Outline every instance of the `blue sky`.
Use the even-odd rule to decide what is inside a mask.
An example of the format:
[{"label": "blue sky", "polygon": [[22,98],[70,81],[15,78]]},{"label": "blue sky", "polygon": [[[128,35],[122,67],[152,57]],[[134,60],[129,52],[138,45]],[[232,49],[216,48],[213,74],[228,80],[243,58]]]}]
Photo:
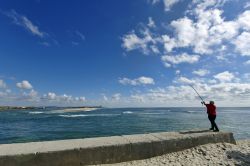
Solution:
[{"label": "blue sky", "polygon": [[89,1],[73,1],[26,0],[21,2],[17,0],[0,0],[0,104],[5,105],[100,105],[112,107],[149,106],[200,106],[199,100],[189,84],[193,85],[206,100],[215,100],[219,106],[249,106],[250,96],[250,4],[247,0],[216,0],[207,1],[189,0],[138,0],[118,1],[114,0],[102,1],[93,0]]}]

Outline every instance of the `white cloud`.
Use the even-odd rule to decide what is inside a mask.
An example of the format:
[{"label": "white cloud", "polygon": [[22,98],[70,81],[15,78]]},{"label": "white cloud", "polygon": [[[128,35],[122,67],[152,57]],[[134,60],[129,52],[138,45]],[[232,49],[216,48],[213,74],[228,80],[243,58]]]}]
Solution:
[{"label": "white cloud", "polygon": [[32,89],[31,88],[30,92],[23,92],[21,96],[16,98],[18,99],[17,100],[33,101],[39,101],[38,92]]},{"label": "white cloud", "polygon": [[147,23],[148,27],[152,28],[156,27],[154,20],[153,21],[152,17],[149,17],[148,20],[148,25]]},{"label": "white cloud", "polygon": [[166,35],[162,35],[162,42],[164,45],[164,49],[165,47],[166,52],[171,52],[174,47],[176,47],[176,40],[174,38],[170,38],[169,36],[165,34]]},{"label": "white cloud", "polygon": [[130,97],[131,99],[136,101],[137,102],[144,102],[145,100],[143,96],[141,95],[135,94],[137,95],[131,95]]},{"label": "white cloud", "polygon": [[155,84],[154,79],[149,77],[141,76],[141,77],[134,79],[125,78],[119,79],[119,83],[123,84],[124,85],[134,85],[132,86],[141,85],[146,85]]},{"label": "white cloud", "polygon": [[151,45],[150,48],[153,53],[157,54],[161,53],[160,52],[157,46],[155,45]]},{"label": "white cloud", "polygon": [[181,0],[163,0],[164,6],[165,7],[165,11],[170,11],[173,6]]},{"label": "white cloud", "polygon": [[180,70],[176,70],[175,72],[177,75],[180,74]]},{"label": "white cloud", "polygon": [[250,30],[250,10],[246,10],[246,11],[239,15],[238,18],[237,23],[240,25],[238,26],[245,30]]},{"label": "white cloud", "polygon": [[149,0],[149,2],[150,2],[154,5],[160,2],[162,2],[164,6],[164,10],[166,11],[170,11],[173,6],[181,0]]},{"label": "white cloud", "polygon": [[177,82],[187,84],[193,84],[196,82],[193,80],[191,80],[185,77],[182,76],[178,78]]},{"label": "white cloud", "polygon": [[250,82],[250,73],[244,73],[243,76],[243,78],[249,82]]},{"label": "white cloud", "polygon": [[48,92],[48,93],[43,95],[41,98],[44,102],[45,101],[55,102],[62,103],[77,103],[86,102],[86,98],[84,96],[78,97],[74,97],[71,95],[64,94],[62,95],[57,95],[57,94],[52,92]]},{"label": "white cloud", "polygon": [[34,35],[39,37],[42,38],[46,35],[46,33],[41,31],[40,31],[39,27],[35,25],[25,16],[19,14],[14,10],[9,11],[11,12],[6,12],[6,16],[7,16],[12,19],[14,24],[21,26],[26,29],[26,30]]},{"label": "white cloud", "polygon": [[22,82],[16,83],[16,86],[21,89],[32,89],[33,88],[31,84],[28,82],[30,81],[24,80]]},{"label": "white cloud", "polygon": [[169,64],[176,64],[185,63],[189,63],[191,64],[199,61],[200,56],[198,55],[189,55],[186,53],[181,53],[183,54],[173,56],[169,55],[162,56],[161,59],[164,64],[168,66],[167,67],[171,65]]},{"label": "white cloud", "polygon": [[215,76],[214,74],[214,78],[218,79],[220,82],[228,82],[232,81],[235,77],[234,74],[227,71],[224,71],[224,72],[216,74]]},{"label": "white cloud", "polygon": [[236,48],[236,52],[237,51],[243,55],[246,56],[250,56],[250,47],[249,42],[250,44],[250,33],[248,32],[243,32],[242,34],[238,36],[234,42]]},{"label": "white cloud", "polygon": [[191,73],[198,75],[199,76],[204,76],[210,73],[211,72],[205,69],[198,69],[200,70],[196,70]]},{"label": "white cloud", "polygon": [[0,78],[0,88],[6,88],[7,87],[6,83],[2,80]]},{"label": "white cloud", "polygon": [[75,97],[75,101],[78,102],[85,102],[86,100],[86,98],[84,97]]},{"label": "white cloud", "polygon": [[153,5],[161,1],[159,0],[149,0]]},{"label": "white cloud", "polygon": [[43,96],[43,99],[54,100],[56,100],[57,96],[56,94],[52,92],[49,92]]},{"label": "white cloud", "polygon": [[[143,103],[149,106],[155,105],[160,106],[175,106],[180,104],[183,105],[194,106],[198,106],[200,102],[199,103],[199,98],[195,92],[187,83],[193,82],[193,80],[183,77],[182,79],[186,83],[176,86],[168,86],[165,88],[159,88],[151,89],[146,92],[142,93],[136,93],[131,95],[130,97],[132,101],[138,99],[138,101],[143,100]],[[214,82],[209,84],[205,83],[206,82],[197,82],[193,85],[195,88],[206,101],[215,100],[216,104],[223,106],[238,106],[242,104],[248,107],[250,97],[249,93],[250,93],[250,83],[243,83],[221,82],[220,83]]]},{"label": "white cloud", "polygon": [[215,8],[223,6],[228,0],[208,0],[210,1],[204,0],[193,0],[192,3],[193,6],[196,6],[196,9],[194,9],[200,11],[204,10],[209,9],[207,8],[213,7]]},{"label": "white cloud", "polygon": [[106,103],[108,101],[108,97],[104,94],[101,94],[103,98],[103,99]]},{"label": "white cloud", "polygon": [[244,64],[249,65],[250,65],[250,60],[249,60],[244,63]]},{"label": "white cloud", "polygon": [[80,31],[76,30],[75,33],[83,42],[85,39],[85,37]]},{"label": "white cloud", "polygon": [[[238,15],[235,19],[229,20],[224,17],[222,7],[229,0],[212,0],[208,1],[204,0],[193,0],[189,6],[190,10],[186,13],[184,17],[171,21],[168,27],[172,32],[167,34],[155,33],[152,35],[149,31],[140,37],[133,32],[123,37],[123,47],[128,51],[137,49],[142,51],[145,54],[149,54],[150,52],[158,54],[168,54],[178,49],[190,49],[192,52],[188,54],[208,55],[209,54],[214,56],[220,60],[226,60],[225,56],[221,55],[226,55],[228,51],[232,52],[235,46],[235,50],[245,57],[250,55],[249,41],[250,25],[250,10],[247,10]],[[163,0],[150,1],[154,4],[159,2],[163,2],[170,5],[178,2],[178,0]],[[172,64],[167,62],[163,64],[168,67]],[[159,49],[162,43],[164,49],[163,51]]]},{"label": "white cloud", "polygon": [[121,94],[119,93],[115,93],[117,94],[112,95],[112,100],[115,101],[119,101],[121,97]]},{"label": "white cloud", "polygon": [[170,25],[175,29],[176,38],[178,42],[177,43],[178,46],[180,47],[184,47],[188,46],[194,41],[196,30],[193,24],[193,21],[190,19],[186,17],[180,19],[172,21]]},{"label": "white cloud", "polygon": [[[135,31],[130,32],[130,33],[123,36],[122,39],[122,47],[127,51],[131,51],[136,49],[140,50],[143,54],[149,54],[150,52],[149,46],[151,45],[155,45],[156,42],[156,41],[152,36],[152,35],[147,28],[145,30],[141,30],[142,32],[142,37],[139,37],[136,33],[135,35]],[[154,51],[156,49],[152,50]],[[156,46],[153,47],[155,48]]]},{"label": "white cloud", "polygon": [[244,8],[249,8],[250,6],[250,2],[246,2],[246,5],[245,3]]}]

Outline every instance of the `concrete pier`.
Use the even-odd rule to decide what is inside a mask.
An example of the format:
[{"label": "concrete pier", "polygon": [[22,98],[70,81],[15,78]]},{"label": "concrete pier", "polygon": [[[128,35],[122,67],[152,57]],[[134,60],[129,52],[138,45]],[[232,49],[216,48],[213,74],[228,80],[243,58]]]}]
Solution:
[{"label": "concrete pier", "polygon": [[232,133],[226,132],[213,132],[205,130],[194,130],[196,131],[173,132],[166,132],[131,135],[127,135],[107,137],[90,138],[53,141],[37,142],[8,144],[0,144],[0,166],[75,166],[108,163],[114,163],[133,160],[143,159],[164,154],[178,151],[209,143],[215,143],[226,142],[235,144],[235,140]]}]

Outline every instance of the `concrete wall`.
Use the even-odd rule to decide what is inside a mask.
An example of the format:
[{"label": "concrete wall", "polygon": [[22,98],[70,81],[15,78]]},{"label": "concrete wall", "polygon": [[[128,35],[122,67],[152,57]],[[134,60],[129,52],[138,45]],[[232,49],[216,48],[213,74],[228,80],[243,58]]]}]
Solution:
[{"label": "concrete wall", "polygon": [[232,133],[224,132],[196,131],[187,131],[185,132],[167,132],[131,135],[115,136],[109,137],[89,138],[83,139],[63,140],[57,141],[35,142],[26,143],[6,144],[0,145],[0,166],[72,166],[107,163],[113,163],[147,158],[168,153],[182,150],[200,145],[211,143],[226,142],[236,144]]}]

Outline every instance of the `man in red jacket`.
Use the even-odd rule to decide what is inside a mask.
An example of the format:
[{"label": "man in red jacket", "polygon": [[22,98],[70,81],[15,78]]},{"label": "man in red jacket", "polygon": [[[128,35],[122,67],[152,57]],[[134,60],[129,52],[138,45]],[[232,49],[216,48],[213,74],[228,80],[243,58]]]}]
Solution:
[{"label": "man in red jacket", "polygon": [[215,124],[216,114],[216,106],[214,105],[214,101],[210,101],[209,105],[208,103],[207,105],[203,100],[202,104],[204,104],[207,108],[208,119],[209,119],[211,123],[211,128],[209,129],[215,131],[213,132],[218,132],[219,130],[216,123]]}]

